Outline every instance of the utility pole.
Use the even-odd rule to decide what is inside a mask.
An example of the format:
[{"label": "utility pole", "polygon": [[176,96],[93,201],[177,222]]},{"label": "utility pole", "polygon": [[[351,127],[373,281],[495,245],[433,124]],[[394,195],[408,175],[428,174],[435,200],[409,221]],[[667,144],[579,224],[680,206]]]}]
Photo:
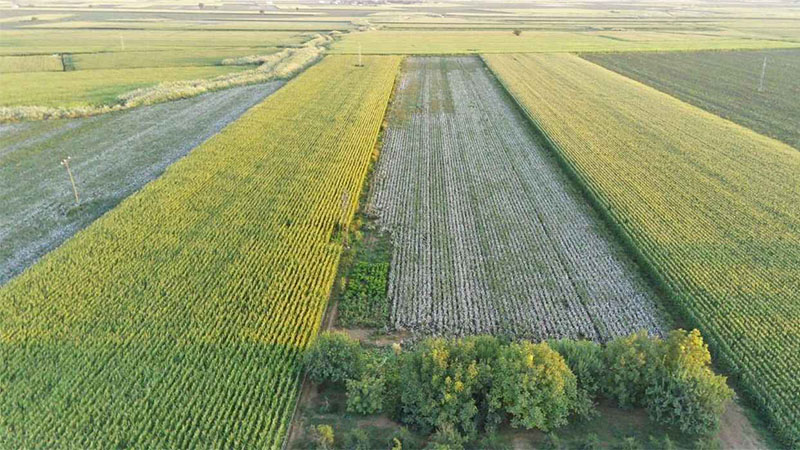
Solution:
[{"label": "utility pole", "polygon": [[763,88],[763,84],[765,73],[767,58],[765,55],[764,58],[762,66],[762,71],[761,73],[759,85],[758,92],[762,92]]},{"label": "utility pole", "polygon": [[69,164],[71,157],[68,157],[62,160],[61,165],[65,167],[68,173],[70,181],[72,186],[76,204],[78,206],[80,201],[79,197],[71,170]]}]

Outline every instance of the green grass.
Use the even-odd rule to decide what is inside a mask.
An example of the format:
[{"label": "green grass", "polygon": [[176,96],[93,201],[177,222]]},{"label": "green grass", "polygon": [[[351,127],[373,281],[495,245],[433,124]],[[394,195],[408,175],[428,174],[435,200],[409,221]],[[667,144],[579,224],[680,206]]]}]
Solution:
[{"label": "green grass", "polygon": [[[666,53],[599,53],[582,55],[588,60],[653,87],[706,110],[800,149],[800,62],[800,49],[785,50]],[[763,64],[766,58],[762,90],[759,89]]]},{"label": "green grass", "polygon": [[138,88],[155,85],[161,82],[169,81],[211,78],[215,76],[248,69],[242,66],[208,66],[204,67],[176,67],[94,70],[62,72],[9,73],[0,75],[0,106],[29,106],[73,107],[78,106],[113,104],[119,95]]},{"label": "green grass", "polygon": [[724,36],[663,33],[650,31],[604,32],[525,31],[518,37],[507,31],[396,31],[381,30],[346,34],[332,46],[332,53],[358,53],[360,44],[362,53],[385,54],[432,54],[487,53],[554,52],[639,51],[717,49],[780,47],[800,47],[800,43],[750,39]]}]

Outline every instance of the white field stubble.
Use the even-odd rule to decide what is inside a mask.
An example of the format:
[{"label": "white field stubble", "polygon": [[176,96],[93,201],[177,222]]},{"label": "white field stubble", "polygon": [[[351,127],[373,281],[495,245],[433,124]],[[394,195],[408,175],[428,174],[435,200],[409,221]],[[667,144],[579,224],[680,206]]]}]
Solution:
[{"label": "white field stubble", "polygon": [[660,335],[666,323],[656,306],[657,296],[589,205],[562,172],[551,154],[534,134],[526,120],[476,57],[413,57],[406,60],[391,110],[369,206],[378,212],[380,227],[392,233],[394,246],[388,290],[392,326],[424,334],[455,335],[498,333],[535,339],[570,337],[602,341],[643,329]]}]

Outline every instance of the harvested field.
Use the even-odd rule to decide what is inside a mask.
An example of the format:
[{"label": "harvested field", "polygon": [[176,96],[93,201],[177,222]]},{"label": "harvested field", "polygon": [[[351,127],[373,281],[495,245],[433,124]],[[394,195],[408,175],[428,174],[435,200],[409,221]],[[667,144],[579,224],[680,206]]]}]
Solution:
[{"label": "harvested field", "polygon": [[[5,282],[154,178],[161,174],[169,165],[218,131],[279,87],[282,81],[210,93],[195,98],[108,114],[91,118],[9,124],[0,127],[0,255],[0,284]],[[67,174],[58,161],[70,155],[82,204],[75,208],[73,195]]]},{"label": "harvested field", "polygon": [[369,207],[376,209],[381,227],[391,231],[394,245],[388,291],[392,326],[426,333],[450,335],[501,333],[534,338],[579,337],[602,340],[644,329],[658,334],[664,324],[655,305],[656,295],[615,243],[606,228],[558,167],[554,158],[532,132],[532,128],[477,57],[418,57],[407,59],[391,110]]}]

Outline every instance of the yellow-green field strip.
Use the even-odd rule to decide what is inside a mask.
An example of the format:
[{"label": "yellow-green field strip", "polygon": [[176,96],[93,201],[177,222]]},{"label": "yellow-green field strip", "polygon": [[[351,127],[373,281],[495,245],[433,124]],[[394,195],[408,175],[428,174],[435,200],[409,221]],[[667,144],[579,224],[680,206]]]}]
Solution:
[{"label": "yellow-green field strip", "polygon": [[362,68],[353,66],[351,58],[329,57],[301,75],[173,166],[164,174],[0,289],[0,448],[277,448],[282,444],[297,394],[300,354],[317,333],[334,278],[342,246],[334,231],[352,220],[401,58],[366,57]]},{"label": "yellow-green field strip", "polygon": [[718,117],[578,57],[564,54],[484,55],[486,62],[554,147],[567,168],[621,232],[673,299],[680,315],[703,332],[722,366],[737,378],[744,389],[770,419],[780,437],[791,446],[800,443],[800,393],[796,379],[800,367],[800,153],[789,146]]}]

